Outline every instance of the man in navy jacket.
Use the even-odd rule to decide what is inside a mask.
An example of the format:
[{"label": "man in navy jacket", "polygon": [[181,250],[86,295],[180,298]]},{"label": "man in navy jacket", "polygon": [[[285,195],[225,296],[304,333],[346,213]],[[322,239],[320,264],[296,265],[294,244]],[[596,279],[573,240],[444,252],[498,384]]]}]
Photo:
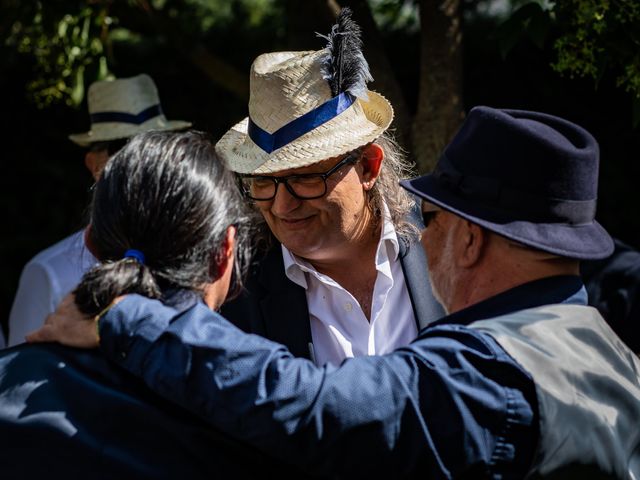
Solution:
[{"label": "man in navy jacket", "polygon": [[[640,413],[640,362],[587,302],[579,274],[579,260],[607,257],[613,248],[611,238],[594,219],[598,166],[598,146],[589,133],[566,120],[541,113],[480,107],[473,109],[432,174],[404,183],[404,187],[423,198],[424,244],[427,251],[435,293],[450,314],[421,331],[416,341],[387,355],[362,357],[319,368],[306,360],[295,358],[281,345],[243,333],[201,304],[179,314],[157,302],[135,295],[125,296],[99,318],[100,346],[106,356],[143,380],[152,390],[204,418],[211,425],[276,457],[317,475],[335,475],[446,478],[637,478],[640,474],[640,440],[636,426]],[[68,311],[56,314],[31,340],[60,340],[73,345],[96,346],[94,323],[71,318]]]}]

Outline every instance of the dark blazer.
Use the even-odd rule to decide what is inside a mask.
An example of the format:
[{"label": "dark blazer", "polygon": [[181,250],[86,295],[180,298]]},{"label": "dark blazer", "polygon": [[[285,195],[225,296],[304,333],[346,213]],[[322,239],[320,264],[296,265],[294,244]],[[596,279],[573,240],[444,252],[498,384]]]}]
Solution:
[{"label": "dark blazer", "polygon": [[640,352],[640,288],[640,251],[614,238],[615,250],[610,257],[600,260],[581,262],[581,271],[583,280],[589,296],[589,304],[597,308],[608,323],[623,341],[635,352]]},{"label": "dark blazer", "polygon": [[138,379],[104,358],[100,351],[69,348],[53,344],[24,344],[0,351],[0,475],[4,479],[140,479],[190,479],[279,477],[301,478],[294,468],[270,460],[256,450],[230,438],[209,426],[202,419],[155,395]]},{"label": "dark blazer", "polygon": [[[244,331],[257,334],[284,345],[296,356],[310,358],[310,345],[312,341],[308,308],[305,289],[288,279],[285,273],[281,245],[277,241],[254,266],[246,282],[244,291],[238,298],[226,303],[221,310],[222,315]],[[444,310],[434,297],[430,285],[426,256],[419,240],[410,241],[399,237],[399,257],[419,331],[430,323],[444,316]],[[418,220],[412,217],[412,221],[419,225]]]}]

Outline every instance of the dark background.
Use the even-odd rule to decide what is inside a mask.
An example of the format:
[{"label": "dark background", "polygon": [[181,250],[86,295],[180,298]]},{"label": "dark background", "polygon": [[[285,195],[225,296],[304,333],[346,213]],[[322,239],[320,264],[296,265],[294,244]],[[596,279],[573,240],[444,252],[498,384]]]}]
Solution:
[{"label": "dark background", "polygon": [[[86,103],[76,109],[59,104],[42,109],[36,107],[25,87],[35,74],[33,59],[4,44],[0,49],[0,130],[2,148],[0,184],[0,203],[5,224],[4,233],[0,238],[0,319],[4,329],[22,266],[36,253],[82,227],[92,179],[83,164],[84,151],[66,138],[70,134],[89,130]],[[465,110],[477,105],[538,110],[561,116],[580,124],[593,133],[601,147],[601,172],[598,219],[612,235],[637,248],[640,244],[639,188],[636,183],[640,169],[638,158],[640,135],[632,126],[632,103],[629,95],[616,87],[614,78],[604,75],[597,88],[592,80],[563,78],[551,69],[552,45],[539,48],[527,40],[520,41],[503,59],[495,32],[500,19],[466,15],[463,27],[463,101]],[[112,71],[120,78],[148,72],[156,82],[167,118],[193,121],[195,128],[220,136],[232,125],[247,115],[246,102],[215,85],[176,50],[143,42],[134,47],[114,47]],[[203,40],[211,51],[246,74],[254,57],[266,51],[300,47],[291,44],[282,10],[254,28],[247,28],[245,23],[231,21],[215,28]],[[385,49],[409,105],[416,105],[418,82],[419,30],[409,28],[381,30]],[[313,29],[307,33],[313,42]],[[317,49],[324,45],[318,40]],[[369,88],[376,89],[375,81]]]}]

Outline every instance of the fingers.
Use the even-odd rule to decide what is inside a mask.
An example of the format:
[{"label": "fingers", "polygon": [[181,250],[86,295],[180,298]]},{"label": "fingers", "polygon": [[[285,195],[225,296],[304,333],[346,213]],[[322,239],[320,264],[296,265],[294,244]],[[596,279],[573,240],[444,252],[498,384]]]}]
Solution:
[{"label": "fingers", "polygon": [[85,317],[80,311],[75,303],[75,298],[73,294],[69,294],[64,298],[55,311],[46,317],[44,326],[26,336],[26,340],[31,343],[48,342],[57,342],[64,345],[82,348],[96,348],[99,344],[96,332],[96,323],[94,319]]}]

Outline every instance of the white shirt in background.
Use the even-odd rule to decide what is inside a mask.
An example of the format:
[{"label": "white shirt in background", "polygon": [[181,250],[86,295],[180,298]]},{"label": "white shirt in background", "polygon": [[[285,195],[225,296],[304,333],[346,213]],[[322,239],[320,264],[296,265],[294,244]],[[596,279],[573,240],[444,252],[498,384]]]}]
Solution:
[{"label": "white shirt in background", "polygon": [[25,335],[42,326],[47,315],[54,311],[64,296],[73,290],[80,281],[84,273],[99,261],[89,252],[84,243],[84,231],[79,231],[37,254],[25,266],[21,275],[17,292],[14,300],[9,319],[9,328],[8,347],[24,342]]},{"label": "white shirt in background", "polygon": [[350,357],[385,354],[414,340],[417,334],[417,327],[399,256],[399,246],[396,232],[390,219],[385,215],[382,234],[377,249],[375,260],[377,273],[372,300],[370,321],[368,321],[360,305],[352,295],[331,278],[316,271],[312,265],[290,252],[286,247],[282,246],[285,273],[290,280],[305,288],[310,317],[310,321],[313,344],[310,351],[315,364],[320,366],[330,362],[336,365]]}]

